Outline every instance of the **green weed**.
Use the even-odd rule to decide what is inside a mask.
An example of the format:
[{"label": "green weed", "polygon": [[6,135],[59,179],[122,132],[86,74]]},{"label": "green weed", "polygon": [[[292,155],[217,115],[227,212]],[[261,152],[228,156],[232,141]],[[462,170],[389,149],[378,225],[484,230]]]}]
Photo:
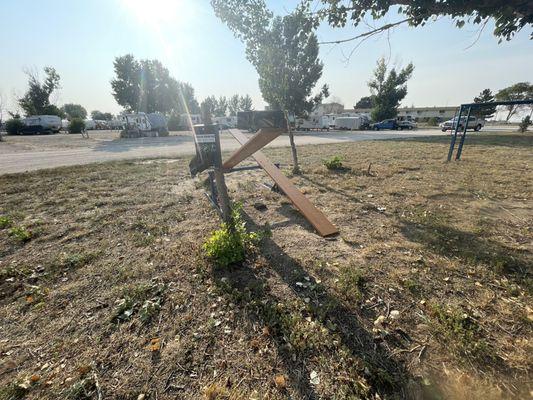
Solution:
[{"label": "green weed", "polygon": [[346,266],[340,269],[339,283],[339,287],[341,291],[346,298],[351,301],[359,301],[363,296],[363,291],[365,286],[366,280],[365,275],[362,270],[358,269],[353,266]]},{"label": "green weed", "polygon": [[25,228],[21,226],[15,226],[9,229],[9,235],[11,236],[17,240],[24,243],[25,242],[29,241],[32,237],[32,233],[28,230]]},{"label": "green weed", "polygon": [[123,291],[122,297],[118,301],[111,318],[111,322],[118,323],[128,321],[137,315],[143,325],[147,325],[159,312],[164,299],[166,288],[164,284],[152,282],[151,284],[146,284],[130,287]]},{"label": "green weed", "polygon": [[245,223],[241,216],[241,205],[237,204],[232,209],[233,228],[224,222],[220,229],[214,231],[204,244],[203,249],[208,257],[214,260],[218,266],[225,267],[242,262],[245,258],[246,250],[259,240],[258,234],[253,232],[249,233],[246,229]]},{"label": "green weed", "polygon": [[342,158],[339,156],[334,156],[330,158],[323,160],[323,165],[329,170],[343,170],[344,168],[342,162]]},{"label": "green weed", "polygon": [[4,229],[10,226],[11,226],[12,222],[10,218],[6,216],[0,216],[0,229]]}]

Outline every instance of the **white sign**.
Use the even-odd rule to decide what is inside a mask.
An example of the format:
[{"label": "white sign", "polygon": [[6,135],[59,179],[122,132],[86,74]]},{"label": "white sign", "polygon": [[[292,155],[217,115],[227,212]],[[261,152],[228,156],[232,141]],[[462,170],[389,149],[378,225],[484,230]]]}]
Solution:
[{"label": "white sign", "polygon": [[215,135],[211,134],[200,134],[195,136],[198,143],[215,143]]}]

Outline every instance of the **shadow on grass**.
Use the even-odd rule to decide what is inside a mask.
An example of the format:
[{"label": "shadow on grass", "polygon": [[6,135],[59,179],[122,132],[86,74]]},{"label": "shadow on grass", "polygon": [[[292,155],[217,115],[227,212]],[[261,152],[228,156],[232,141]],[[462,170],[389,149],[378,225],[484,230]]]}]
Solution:
[{"label": "shadow on grass", "polygon": [[[277,347],[292,387],[301,399],[314,399],[319,398],[310,377],[309,365],[314,362],[319,364],[321,370],[330,373],[329,377],[334,384],[333,391],[341,398],[364,398],[378,395],[382,398],[407,398],[407,384],[414,382],[405,369],[373,335],[361,323],[358,316],[325,287],[310,276],[300,263],[287,254],[275,241],[267,237],[261,241],[261,252],[268,264],[258,269],[246,265],[236,266],[230,269],[213,268],[214,282],[222,292],[230,295],[233,302],[238,305],[247,316],[267,330]],[[291,301],[286,298],[279,298],[269,290],[266,278],[271,273],[277,274],[295,296],[297,305],[291,308]],[[259,226],[244,213],[250,231],[261,231],[263,227]],[[316,332],[306,330],[308,326],[315,326]],[[310,324],[305,321],[317,321]]]},{"label": "shadow on grass", "polygon": [[430,250],[443,256],[459,258],[468,264],[486,264],[491,268],[492,272],[512,278],[525,283],[531,279],[531,265],[533,265],[533,255],[526,251],[520,251],[493,240],[487,239],[473,233],[462,231],[449,226],[438,223],[422,223],[403,220],[401,230],[404,236],[410,240],[423,244]]},{"label": "shadow on grass", "polygon": [[[533,144],[533,133],[503,133],[485,132],[475,133],[467,132],[467,135],[465,139],[465,145],[495,146],[499,146],[517,148],[530,148]],[[397,141],[436,144],[444,144],[449,145],[451,140],[451,135],[447,135],[445,136],[411,137],[410,138],[386,139],[389,141]],[[459,135],[457,141],[460,141]]]}]

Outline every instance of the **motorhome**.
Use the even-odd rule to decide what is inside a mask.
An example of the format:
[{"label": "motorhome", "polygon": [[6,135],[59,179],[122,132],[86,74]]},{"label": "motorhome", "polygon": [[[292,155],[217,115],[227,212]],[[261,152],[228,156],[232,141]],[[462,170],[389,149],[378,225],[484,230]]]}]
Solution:
[{"label": "motorhome", "polygon": [[296,129],[301,131],[320,130],[330,130],[330,121],[329,117],[324,115],[325,116],[316,116],[310,117],[306,119],[300,118],[296,120]]},{"label": "motorhome", "polygon": [[62,122],[60,117],[53,115],[38,115],[34,116],[31,116],[24,119],[23,122],[25,126],[21,131],[21,133],[58,133],[62,126]]},{"label": "motorhome", "polygon": [[148,114],[144,113],[130,113],[126,114],[122,114],[121,119],[125,128],[121,133],[122,138],[146,137],[157,136],[168,136],[167,121],[163,115],[158,113],[152,113]]},{"label": "motorhome", "polygon": [[93,130],[97,129],[97,125],[95,121],[91,119],[85,119],[84,121],[85,125],[85,129],[88,130]]}]

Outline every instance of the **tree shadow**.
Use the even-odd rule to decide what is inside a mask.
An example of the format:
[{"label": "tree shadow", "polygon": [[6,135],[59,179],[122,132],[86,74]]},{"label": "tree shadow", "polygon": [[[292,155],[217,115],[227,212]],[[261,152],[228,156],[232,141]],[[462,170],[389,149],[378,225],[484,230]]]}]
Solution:
[{"label": "tree shadow", "polygon": [[[527,148],[533,146],[533,135],[530,133],[521,133],[509,134],[509,132],[503,132],[499,135],[494,133],[486,134],[482,132],[476,133],[468,132],[464,142],[470,145],[491,146],[498,146],[516,148]],[[444,144],[449,145],[451,140],[451,135],[444,136],[436,136],[416,137],[392,139],[386,139],[392,141],[412,142],[434,144]],[[458,141],[460,140],[460,136],[458,136]]]},{"label": "tree shadow", "polygon": [[[222,292],[231,293],[233,302],[255,322],[262,324],[270,333],[273,338],[286,369],[291,385],[302,399],[318,399],[313,384],[310,380],[309,361],[321,355],[312,349],[300,349],[287,339],[298,335],[291,322],[295,317],[288,309],[278,308],[289,300],[281,299],[269,291],[267,283],[268,274],[276,274],[291,292],[305,307],[297,317],[307,317],[316,322],[327,332],[327,337],[334,336],[348,353],[352,364],[346,371],[339,371],[347,375],[342,388],[338,388],[340,394],[347,390],[354,396],[383,396],[379,398],[408,398],[407,384],[414,382],[403,365],[391,355],[382,338],[376,338],[362,324],[358,315],[344,304],[334,293],[310,276],[301,264],[290,256],[271,238],[266,237],[261,240],[261,253],[266,263],[260,268],[244,265],[227,269],[213,268],[214,281]],[[264,229],[252,220],[243,211],[243,216],[250,230],[258,232]],[[326,353],[337,361],[343,358],[342,353]],[[362,389],[367,383],[370,388]]]},{"label": "tree shadow", "polygon": [[408,239],[422,244],[430,250],[446,257],[456,257],[470,264],[485,264],[492,268],[492,272],[519,280],[531,279],[531,265],[533,265],[533,255],[525,250],[521,251],[473,233],[463,231],[438,223],[418,223],[407,221],[402,221],[401,232]]}]

